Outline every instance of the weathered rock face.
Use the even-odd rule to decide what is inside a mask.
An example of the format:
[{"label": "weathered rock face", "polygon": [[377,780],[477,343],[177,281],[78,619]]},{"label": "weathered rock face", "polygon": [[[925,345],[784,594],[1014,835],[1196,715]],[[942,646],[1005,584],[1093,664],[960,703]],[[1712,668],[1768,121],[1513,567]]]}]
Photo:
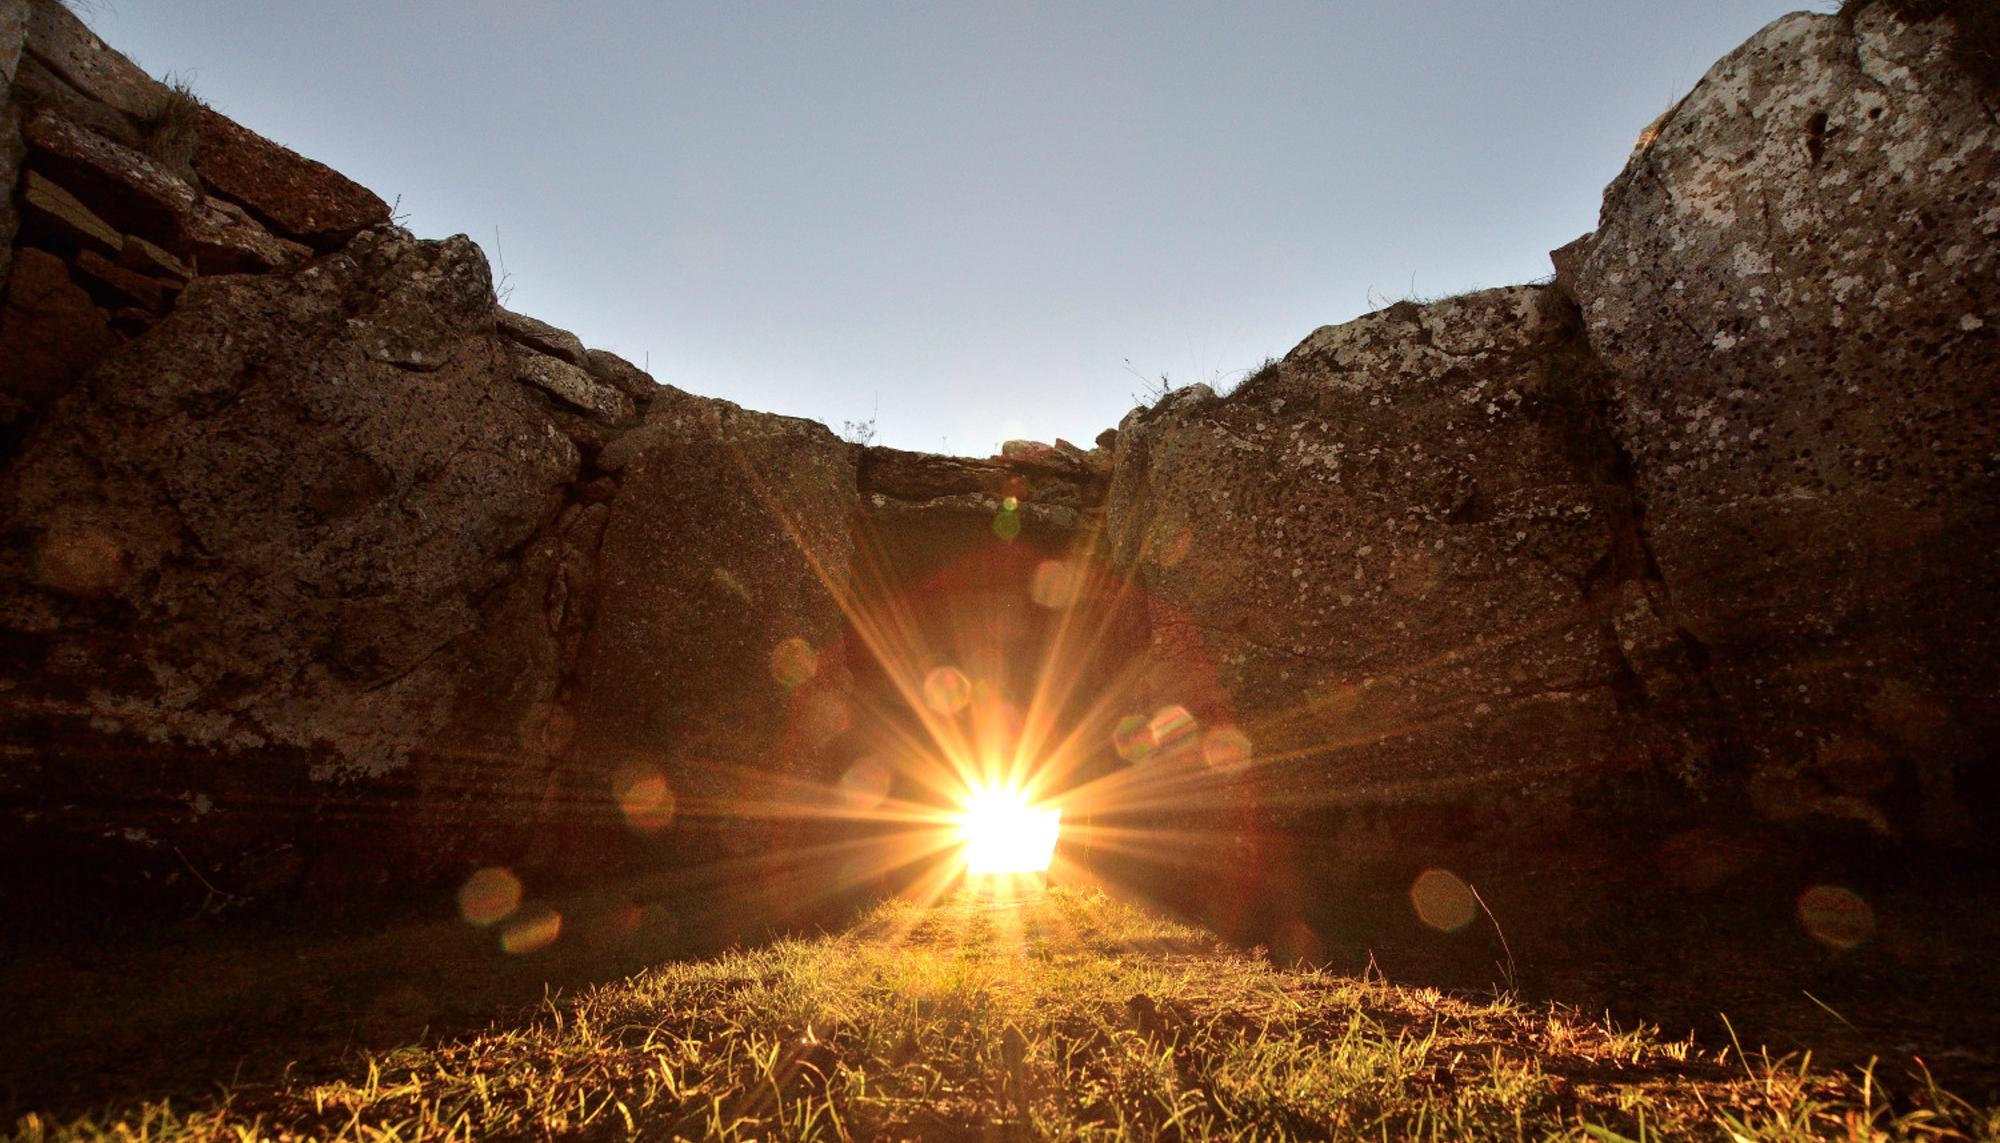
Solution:
[{"label": "weathered rock face", "polygon": [[[20,66],[27,30],[28,9],[24,0],[9,0],[0,4],[0,187],[12,188],[17,180],[22,148],[18,136],[20,113],[13,101],[13,86]],[[0,201],[0,283],[4,283],[9,275],[17,218],[11,201]]]},{"label": "weathered rock face", "polygon": [[1967,819],[1995,812],[1989,761],[1997,676],[1993,597],[1996,245],[2000,136],[1982,94],[1951,61],[1942,27],[1902,25],[1877,4],[1853,18],[1786,16],[1715,67],[1610,187],[1598,232],[1557,252],[1558,283],[1399,306],[1314,334],[1276,366],[1220,400],[1198,386],[1131,415],[1121,427],[1108,515],[1115,557],[1145,590],[1151,618],[1149,702],[1241,729],[1268,764],[1211,778],[1202,805],[1256,804],[1255,830],[1311,821],[1331,865],[1448,836],[1588,846],[1578,817],[1601,817],[1632,796],[1675,789],[1718,812],[1933,841],[1965,840]]},{"label": "weathered rock face", "polygon": [[858,477],[869,512],[876,517],[907,516],[910,523],[974,520],[980,532],[989,524],[1009,541],[1024,530],[1062,543],[1077,528],[1096,523],[1104,500],[1110,461],[1103,449],[1089,454],[1061,442],[1068,452],[1033,442],[1009,442],[1015,451],[986,459],[918,453],[877,446],[863,450]]},{"label": "weathered rock face", "polygon": [[329,168],[259,136],[204,107],[198,111],[194,125],[193,168],[203,183],[248,209],[278,233],[323,251],[337,248],[365,228],[390,222],[390,211],[380,198]]},{"label": "weathered rock face", "polygon": [[[275,788],[393,774],[435,747],[467,666],[458,648],[479,626],[479,602],[514,573],[515,552],[555,516],[579,455],[510,376],[491,328],[490,283],[483,258],[468,240],[418,244],[395,232],[372,232],[345,251],[294,275],[199,278],[153,331],[108,356],[80,388],[58,403],[0,484],[6,545],[0,568],[17,721],[10,739],[29,743],[53,729],[204,760],[217,774],[185,774],[189,798],[230,809],[232,790],[260,805]],[[47,799],[82,778],[79,758],[35,750],[8,784]],[[382,344],[425,345],[424,368],[381,359]]]},{"label": "weathered rock face", "polygon": [[1653,553],[1683,622],[1713,659],[1713,682],[1753,755],[1758,795],[1770,813],[1792,817],[1824,803],[1859,803],[1915,784],[1923,805],[1893,824],[1945,837],[1967,828],[1961,779],[1993,787],[1987,755],[1996,729],[1999,631],[1992,608],[2000,393],[2000,132],[1987,94],[1955,64],[1943,21],[1909,26],[1875,3],[1850,20],[1801,14],[1781,18],[1716,65],[1607,190],[1601,222],[1573,276],[1592,344],[1611,371],[1619,439],[1630,454]]},{"label": "weathered rock face", "polygon": [[810,805],[809,790],[825,789],[833,777],[819,763],[821,748],[846,725],[847,675],[840,648],[851,543],[847,525],[855,500],[855,451],[818,423],[760,413],[668,389],[656,397],[643,423],[608,446],[598,463],[618,485],[610,503],[581,509],[572,527],[596,535],[597,552],[584,605],[593,610],[576,669],[572,774],[603,798],[634,774],[663,773],[683,815],[723,826],[724,843],[739,853],[769,846],[770,816],[739,814],[746,804]]},{"label": "weathered rock face", "polygon": [[[1265,822],[1298,829],[1332,806],[1473,804],[1557,822],[1580,792],[1663,772],[1696,776],[1706,770],[1705,746],[1686,730],[1699,720],[1699,687],[1663,595],[1650,579],[1621,456],[1604,432],[1591,389],[1598,381],[1567,304],[1546,288],[1516,287],[1387,310],[1320,331],[1225,399],[1197,386],[1130,415],[1120,429],[1110,512],[1113,558],[1142,584],[1150,616],[1151,687],[1141,717],[1181,707],[1197,728],[1176,730],[1190,752],[1217,734],[1211,793],[1188,801],[1209,810],[1246,797],[1262,805]],[[1244,747],[1270,764],[1245,767]]]},{"label": "weathered rock face", "polygon": [[[466,238],[424,243],[393,227],[372,193],[168,90],[99,42],[57,2],[0,3],[0,61],[5,61],[9,279],[0,324],[0,693],[0,801],[10,822],[3,893],[38,884],[26,871],[54,860],[64,869],[42,892],[151,884],[227,901],[448,877],[477,861],[584,869],[638,856],[656,862],[687,822],[740,818],[744,796],[815,778],[818,752],[844,716],[847,678],[839,647],[856,452],[821,428],[671,391],[614,354],[586,350],[573,334],[496,306],[486,261]],[[722,829],[740,851],[768,840],[759,829]],[[657,777],[662,796],[636,810],[631,792]]]},{"label": "weathered rock face", "polygon": [[98,41],[56,0],[0,0],[0,298],[0,806],[31,835],[226,893],[258,897],[290,883],[460,871],[472,860],[587,868],[724,854],[746,869],[801,838],[795,821],[864,750],[931,730],[910,696],[945,665],[993,734],[1016,733],[1034,704],[1115,817],[1119,792],[1214,841],[1165,855],[1239,888],[1207,896],[1236,904],[1301,895],[1332,864],[1411,861],[1411,837],[1575,839],[1623,807],[1726,806],[1900,837],[1955,839],[1994,808],[1993,462],[2000,129],[1937,26],[1899,23],[1882,2],[1838,18],[1787,16],[1727,58],[1658,126],[1607,195],[1599,231],[1557,252],[1558,281],[1391,308],[1321,331],[1224,398],[1198,386],[1131,415],[1093,450],[1015,441],[983,461],[847,445],[817,426],[679,393],[569,332],[495,306],[488,268],[469,241],[420,242],[390,225],[378,196],[170,91]]},{"label": "weathered rock face", "polygon": [[[439,651],[472,628],[476,596],[506,574],[505,558],[553,514],[578,464],[576,452],[507,376],[490,332],[490,286],[484,260],[468,240],[423,244],[381,232],[295,276],[198,278],[169,319],[98,366],[87,389],[63,403],[9,473],[4,494],[14,547],[7,582],[36,589],[9,600],[13,627],[49,638],[47,669],[82,686],[137,668],[139,688],[105,696],[104,717],[129,707],[136,722],[201,745],[304,746],[326,739],[356,768],[388,768],[430,729],[424,714],[450,686]],[[107,646],[65,609],[83,602],[119,610],[158,647]],[[429,369],[382,362],[372,351],[385,338],[427,344]],[[91,652],[94,645],[120,660],[117,670]]]}]

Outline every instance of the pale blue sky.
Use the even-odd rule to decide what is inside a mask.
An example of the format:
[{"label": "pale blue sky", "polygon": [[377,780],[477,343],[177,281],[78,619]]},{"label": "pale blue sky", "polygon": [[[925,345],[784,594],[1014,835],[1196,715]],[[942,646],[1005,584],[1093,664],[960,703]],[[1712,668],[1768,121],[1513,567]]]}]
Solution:
[{"label": "pale blue sky", "polygon": [[1313,331],[1397,298],[1532,280],[1548,273],[1546,251],[1588,229],[1636,134],[1725,52],[1795,4],[1777,0],[1577,0],[1198,3],[578,3],[247,0],[96,0],[85,16],[110,42],[156,73],[177,71],[219,110],[400,202],[418,235],[471,234],[493,255],[497,228],[516,309],[565,327],[688,390],[831,423],[877,415],[881,443],[982,454],[1009,436],[1088,441],[1123,416],[1144,374],[1226,382]]}]

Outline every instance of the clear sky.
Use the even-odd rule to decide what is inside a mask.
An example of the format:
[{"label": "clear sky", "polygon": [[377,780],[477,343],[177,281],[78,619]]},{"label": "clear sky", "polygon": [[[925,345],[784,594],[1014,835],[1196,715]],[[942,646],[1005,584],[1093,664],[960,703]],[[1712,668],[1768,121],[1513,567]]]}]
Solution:
[{"label": "clear sky", "polygon": [[510,305],[628,357],[680,388],[832,424],[876,417],[879,443],[980,455],[1010,436],[1087,442],[1130,408],[1143,376],[1228,383],[1313,331],[1398,299],[1532,280],[1548,273],[1546,251],[1593,227],[1601,193],[1642,129],[1723,54],[1796,3],[1777,0],[1331,0],[1273,3],[769,2],[306,0],[80,0],[87,21],[153,73],[177,72],[217,109],[396,200],[419,236],[467,233],[505,260]]}]

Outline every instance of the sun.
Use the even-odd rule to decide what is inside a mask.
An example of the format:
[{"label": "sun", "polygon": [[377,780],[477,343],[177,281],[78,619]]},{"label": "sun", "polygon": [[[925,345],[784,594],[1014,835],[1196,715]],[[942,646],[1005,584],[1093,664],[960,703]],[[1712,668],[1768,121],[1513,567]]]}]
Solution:
[{"label": "sun", "polygon": [[967,872],[974,875],[1029,874],[1045,872],[1051,862],[1060,830],[1061,808],[1031,805],[1026,791],[999,787],[976,787],[965,796],[956,824],[963,843]]}]

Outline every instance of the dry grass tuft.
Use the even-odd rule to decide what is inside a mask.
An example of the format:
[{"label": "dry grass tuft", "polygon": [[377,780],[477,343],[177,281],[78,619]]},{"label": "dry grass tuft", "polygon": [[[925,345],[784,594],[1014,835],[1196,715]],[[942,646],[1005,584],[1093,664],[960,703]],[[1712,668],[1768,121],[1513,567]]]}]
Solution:
[{"label": "dry grass tuft", "polygon": [[189,83],[183,78],[170,74],[164,81],[164,91],[157,107],[137,124],[142,138],[142,150],[148,157],[178,171],[191,172],[191,164],[198,140],[201,113],[207,106],[193,91]]}]

